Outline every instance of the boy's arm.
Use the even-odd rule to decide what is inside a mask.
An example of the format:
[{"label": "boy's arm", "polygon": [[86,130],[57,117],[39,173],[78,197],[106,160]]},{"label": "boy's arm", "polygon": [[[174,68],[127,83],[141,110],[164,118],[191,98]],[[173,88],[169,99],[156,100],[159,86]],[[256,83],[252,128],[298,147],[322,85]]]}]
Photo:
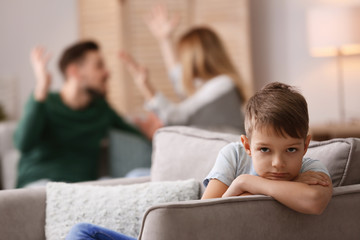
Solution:
[{"label": "boy's arm", "polygon": [[[225,192],[226,192],[229,187],[225,184],[217,179],[211,179],[208,184],[202,197],[201,200],[215,198],[221,198]],[[244,192],[245,193],[239,194],[239,196],[243,196],[254,195],[248,192]]]},{"label": "boy's arm", "polygon": [[238,147],[240,146],[233,143],[230,143],[223,147],[220,151],[213,167],[209,174],[205,177],[204,183],[206,187],[205,191],[201,199],[217,198],[221,198],[223,194],[224,194],[231,184],[236,178],[236,172],[238,161],[238,154],[239,156]]},{"label": "boy's arm", "polygon": [[222,182],[216,179],[211,179],[208,184],[203,195],[201,199],[203,200],[206,199],[217,198],[221,198],[228,188],[228,186]]},{"label": "boy's arm", "polygon": [[321,214],[326,207],[332,196],[332,186],[330,178],[326,174],[315,172],[311,174],[319,174],[326,178],[328,183],[328,186],[318,185],[309,185],[303,182],[283,181],[279,181],[271,180],[256,176],[244,174],[235,179],[223,196],[224,197],[233,196],[237,196],[245,192],[249,192],[253,194],[261,194],[270,196],[290,208],[296,211],[307,214]]}]

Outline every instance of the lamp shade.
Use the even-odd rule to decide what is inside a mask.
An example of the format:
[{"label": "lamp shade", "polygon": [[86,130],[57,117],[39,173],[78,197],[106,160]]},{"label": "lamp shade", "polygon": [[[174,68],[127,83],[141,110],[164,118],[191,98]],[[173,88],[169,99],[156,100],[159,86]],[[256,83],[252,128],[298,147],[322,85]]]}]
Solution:
[{"label": "lamp shade", "polygon": [[360,7],[317,7],[308,10],[307,16],[308,34],[309,46],[310,54],[315,57],[334,56],[339,54],[343,55],[360,54]]}]

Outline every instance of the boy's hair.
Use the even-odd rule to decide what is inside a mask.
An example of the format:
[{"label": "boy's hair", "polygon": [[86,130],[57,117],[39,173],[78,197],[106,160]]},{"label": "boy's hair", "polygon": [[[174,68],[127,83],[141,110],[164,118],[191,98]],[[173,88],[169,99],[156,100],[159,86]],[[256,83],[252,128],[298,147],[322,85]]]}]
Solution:
[{"label": "boy's hair", "polygon": [[309,121],[307,103],[305,99],[297,90],[290,86],[279,82],[274,82],[267,85],[253,96],[250,99],[247,104],[245,114],[245,128],[247,136],[251,138],[251,134],[254,129],[262,129],[265,127],[272,127],[275,131],[275,132],[281,136],[285,136],[287,135],[294,138],[303,138],[305,139],[308,133]]},{"label": "boy's hair", "polygon": [[88,51],[98,51],[99,47],[97,43],[93,41],[82,41],[68,47],[63,53],[61,57],[59,62],[59,66],[61,73],[65,76],[66,69],[70,64],[83,60],[83,59]]}]

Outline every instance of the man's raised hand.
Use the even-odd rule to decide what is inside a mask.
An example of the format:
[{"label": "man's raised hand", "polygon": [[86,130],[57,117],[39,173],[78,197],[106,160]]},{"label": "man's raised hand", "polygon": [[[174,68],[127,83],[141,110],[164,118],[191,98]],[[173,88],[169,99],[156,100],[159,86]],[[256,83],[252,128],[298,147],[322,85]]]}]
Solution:
[{"label": "man's raised hand", "polygon": [[51,78],[50,74],[47,69],[47,65],[50,59],[50,54],[42,47],[38,46],[34,48],[33,48],[30,55],[30,58],[33,69],[36,79],[36,83],[34,92],[34,96],[35,100],[42,102],[46,99],[51,82]]}]

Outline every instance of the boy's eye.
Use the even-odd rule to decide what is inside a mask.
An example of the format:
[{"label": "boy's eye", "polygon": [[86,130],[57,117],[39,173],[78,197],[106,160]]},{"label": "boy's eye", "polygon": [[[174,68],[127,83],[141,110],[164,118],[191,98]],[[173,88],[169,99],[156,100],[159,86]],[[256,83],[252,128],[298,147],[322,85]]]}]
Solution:
[{"label": "boy's eye", "polygon": [[269,152],[270,151],[269,148],[260,148],[260,151],[266,153],[264,152]]},{"label": "boy's eye", "polygon": [[297,149],[295,148],[288,148],[287,151],[288,152],[292,153],[297,151]]}]

